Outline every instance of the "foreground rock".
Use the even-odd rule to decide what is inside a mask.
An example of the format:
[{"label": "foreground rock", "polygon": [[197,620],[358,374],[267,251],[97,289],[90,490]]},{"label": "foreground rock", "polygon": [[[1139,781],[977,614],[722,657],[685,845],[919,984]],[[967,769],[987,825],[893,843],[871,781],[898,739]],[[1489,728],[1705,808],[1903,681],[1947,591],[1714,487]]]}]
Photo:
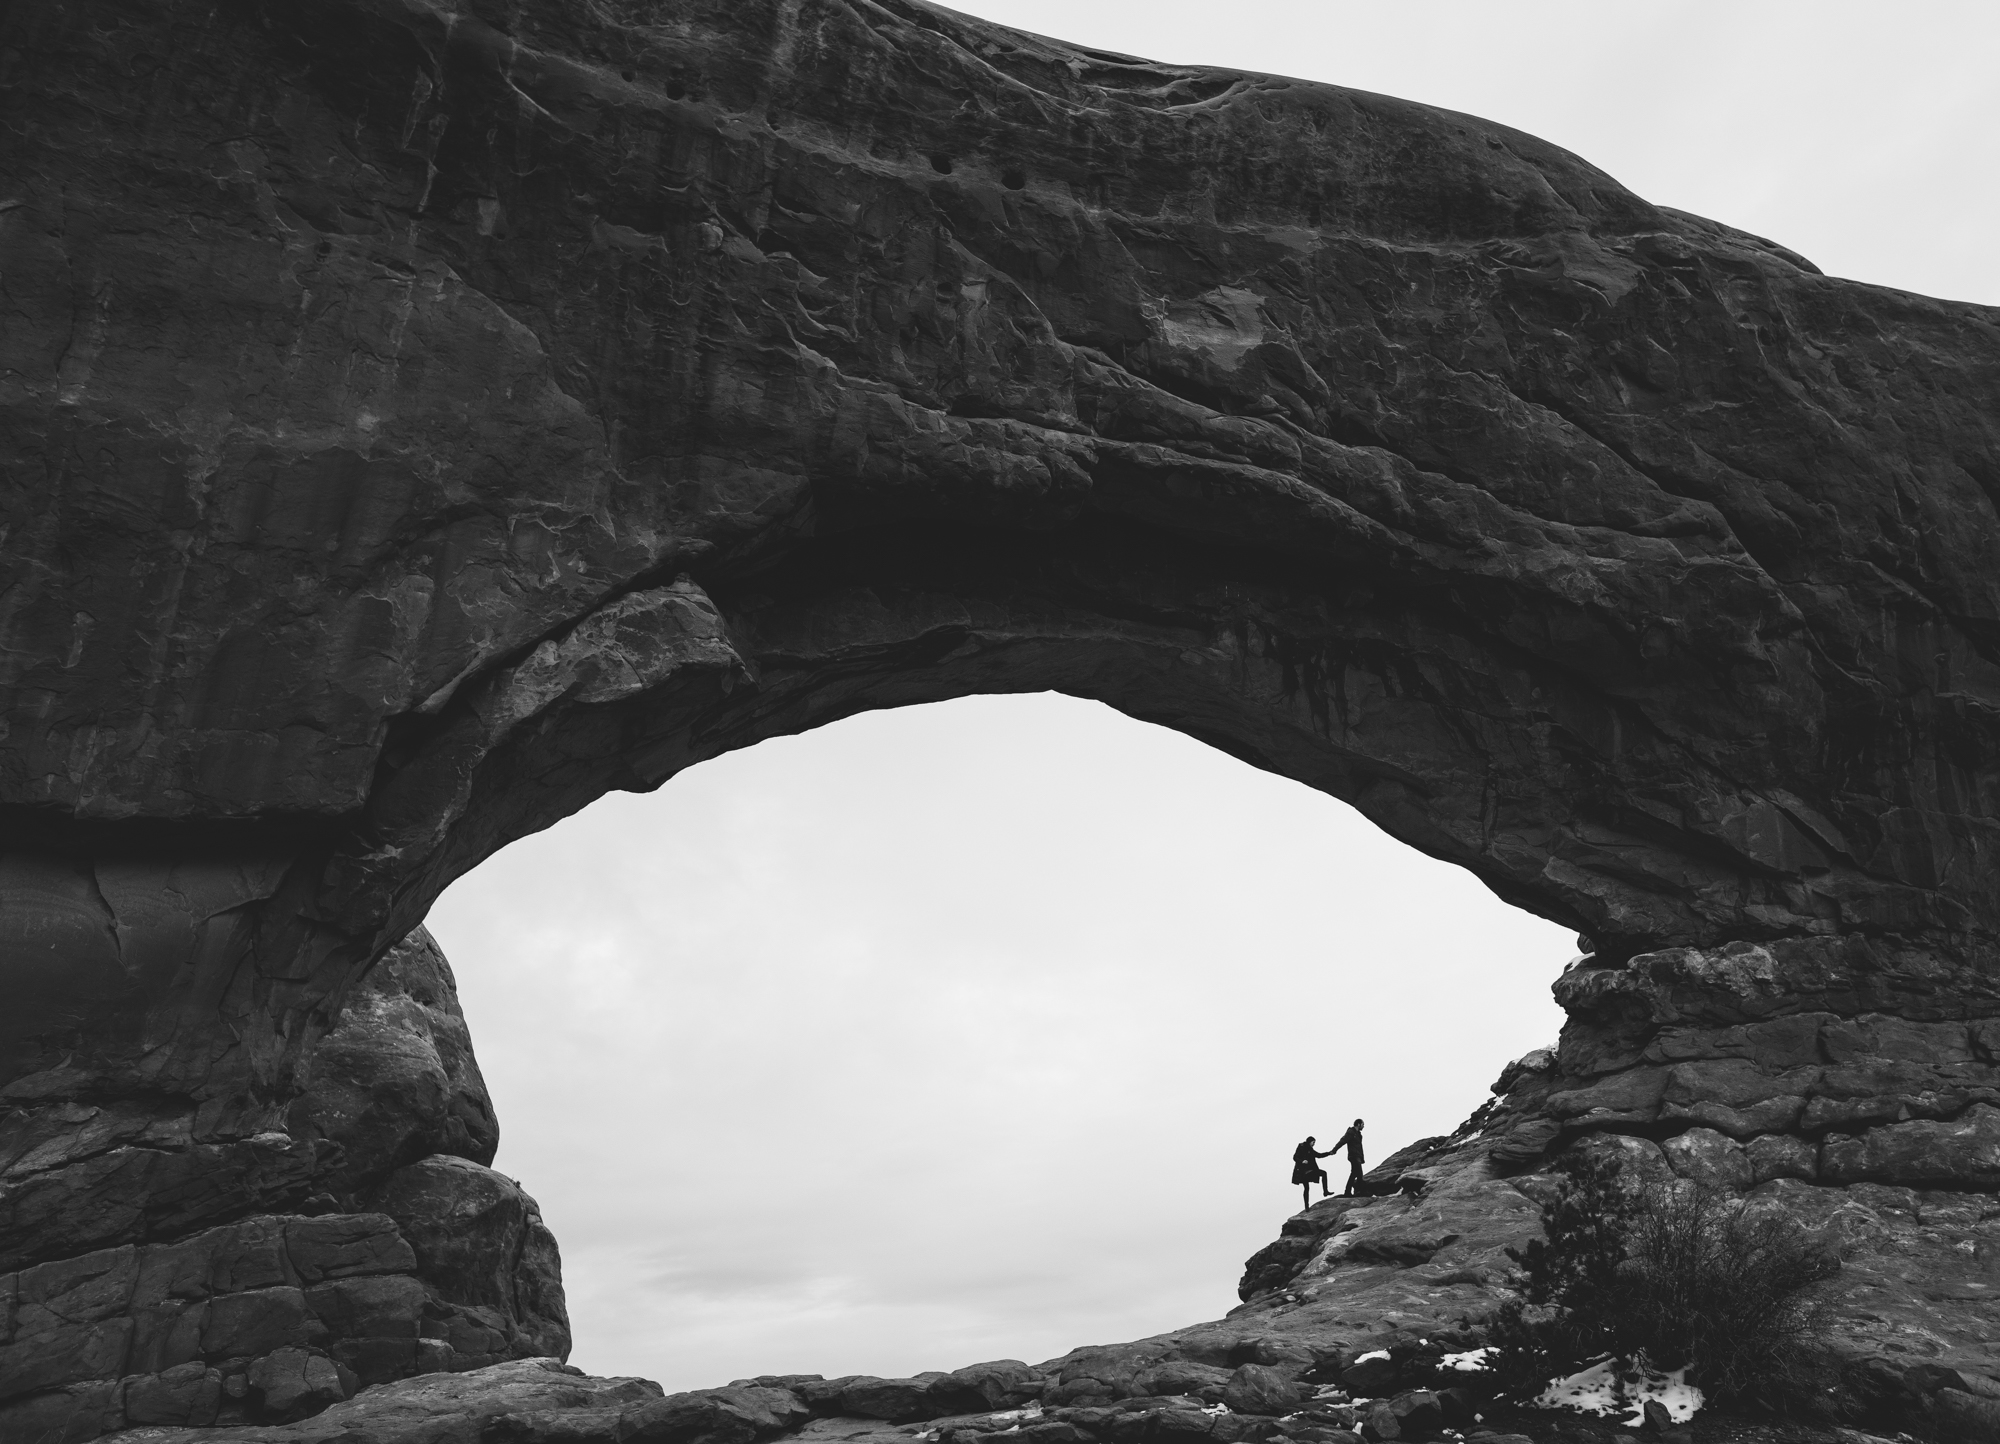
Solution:
[{"label": "foreground rock", "polygon": [[[1096,698],[1351,801],[1387,831],[1598,941],[1561,989],[1573,1026],[1435,1161],[1436,1197],[1311,1216],[1259,1265],[1251,1311],[1309,1352],[1417,1326],[1473,1328],[1543,1161],[1598,1136],[1880,1241],[1859,1338],[1982,1372],[1983,1280],[1944,1284],[1933,1238],[1982,1267],[1982,1200],[2000,1186],[2000,470],[2000,323],[1994,312],[1829,279],[1782,246],[1645,202],[1572,155],[1490,122],[1338,88],[1087,51],[904,0],[668,0],[661,4],[16,0],[3,19],[0,395],[0,1268],[10,1274],[0,1409],[85,1430],[151,1416],[280,1417],[389,1375],[561,1350],[552,1246],[524,1195],[491,1173],[491,1111],[413,930],[452,877],[612,788],[649,789],[702,758],[865,709],[988,691],[1056,689]],[[1240,1366],[1237,1323],[1066,1361],[1056,1408],[1197,1397]],[[382,1240],[366,1270],[310,1279],[288,1252],[316,1217]]]},{"label": "foreground rock", "polygon": [[[903,1380],[828,1380],[815,1376],[774,1376],[668,1396],[646,1380],[592,1378],[551,1358],[501,1364],[469,1373],[431,1375],[378,1386],[305,1422],[217,1429],[140,1428],[114,1436],[120,1444],[633,1444],[751,1444],[780,1438],[800,1444],[1350,1444],[1457,1439],[1505,1444],[1618,1444],[1633,1437],[1619,1421],[1516,1413],[1485,1423],[1472,1396],[1455,1387],[1405,1389],[1389,1397],[1342,1402],[1308,1397],[1283,1415],[1236,1412],[1193,1396],[1132,1396],[1097,1404],[1051,1405],[1032,1397],[1019,1407],[959,1414],[941,1412],[955,1388],[996,1366],[1025,1381],[1028,1395],[1051,1392],[1053,1380],[1013,1361]],[[1648,1429],[1673,1444],[1727,1439],[1732,1444],[1883,1444],[1872,1435],[1838,1426],[1769,1425],[1699,1416],[1697,1428]],[[1962,1387],[1955,1377],[1930,1383],[1916,1416],[1924,1437],[1944,1441],[1986,1441],[1996,1401]],[[886,1389],[932,1394],[926,1413],[899,1422],[851,1411],[856,1390]],[[1422,1363],[1415,1352],[1397,1348],[1407,1368]],[[1275,1374],[1269,1367],[1249,1363],[1244,1370]],[[1237,1347],[1254,1351],[1258,1341],[1245,1339]]]},{"label": "foreground rock", "polygon": [[[369,972],[309,1061],[305,1089],[273,1129],[241,1141],[196,1142],[201,1117],[168,1114],[136,1128],[131,1107],[64,1104],[16,1107],[6,1118],[13,1159],[0,1202],[17,1254],[58,1253],[128,1230],[153,1241],[90,1249],[0,1275],[0,1444],[57,1437],[75,1441],[132,1425],[206,1425],[308,1417],[372,1384],[442,1369],[474,1369],[506,1359],[567,1354],[569,1339],[556,1246],[529,1196],[488,1167],[498,1135],[444,958],[420,929]],[[242,1179],[215,1164],[235,1150],[261,1162],[260,1178],[286,1180],[282,1189],[229,1193]],[[253,1201],[296,1209],[183,1232],[176,1226]],[[65,1134],[60,1125],[81,1113],[83,1129]],[[51,1132],[65,1147],[34,1143]]]},{"label": "foreground rock", "polygon": [[571,1444],[674,1444],[695,1440],[740,1444],[796,1432],[818,1420],[827,1426],[806,1433],[843,1436],[893,1432],[891,1421],[928,1421],[972,1409],[996,1431],[1006,1426],[993,1413],[1033,1402],[1045,1382],[1018,1361],[1002,1361],[913,1379],[773,1377],[669,1396],[647,1380],[594,1378],[551,1357],[510,1362],[464,1373],[426,1375],[371,1389],[302,1423],[229,1429],[128,1430],[119,1440],[294,1441],[298,1444],[369,1441],[373,1444],[496,1444],[500,1441],[567,1441]]}]

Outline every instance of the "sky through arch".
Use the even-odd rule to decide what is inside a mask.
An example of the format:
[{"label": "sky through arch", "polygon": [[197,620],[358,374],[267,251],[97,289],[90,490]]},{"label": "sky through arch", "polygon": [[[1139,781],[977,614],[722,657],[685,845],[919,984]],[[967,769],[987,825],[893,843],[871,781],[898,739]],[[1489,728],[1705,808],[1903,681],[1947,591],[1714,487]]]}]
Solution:
[{"label": "sky through arch", "polygon": [[869,714],[698,765],[651,795],[612,794],[569,822],[513,845],[446,893],[431,922],[456,970],[502,1123],[501,1169],[523,1178],[563,1243],[580,1364],[688,1387],[754,1372],[904,1373],[999,1355],[1044,1358],[1081,1343],[1140,1336],[1227,1311],[1241,1264],[1298,1204],[1286,1177],[1293,1143],[1367,1115],[1374,1155],[1460,1122],[1509,1058],[1551,1039],[1561,1020],[1546,987],[1573,951],[1570,933],[1498,902],[1467,871],[1414,854],[1337,800],[1090,701],[1043,695],[982,698]]}]

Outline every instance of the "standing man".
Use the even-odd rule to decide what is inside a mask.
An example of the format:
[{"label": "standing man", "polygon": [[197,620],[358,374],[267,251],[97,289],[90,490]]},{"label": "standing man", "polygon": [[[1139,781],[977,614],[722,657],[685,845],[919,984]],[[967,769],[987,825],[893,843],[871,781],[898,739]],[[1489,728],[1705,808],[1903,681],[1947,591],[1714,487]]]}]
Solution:
[{"label": "standing man", "polygon": [[1361,1191],[1364,1160],[1363,1136],[1364,1120],[1357,1118],[1325,1157],[1345,1149],[1348,1153],[1350,1172],[1344,1190],[1344,1196],[1355,1196]]},{"label": "standing man", "polygon": [[1314,1149],[1315,1137],[1308,1137],[1296,1147],[1294,1155],[1293,1183],[1303,1185],[1304,1207],[1310,1208],[1310,1191],[1312,1183],[1317,1180],[1321,1187],[1323,1197],[1331,1196],[1326,1171],[1317,1165],[1317,1159],[1331,1155],[1336,1150],[1318,1151]]}]

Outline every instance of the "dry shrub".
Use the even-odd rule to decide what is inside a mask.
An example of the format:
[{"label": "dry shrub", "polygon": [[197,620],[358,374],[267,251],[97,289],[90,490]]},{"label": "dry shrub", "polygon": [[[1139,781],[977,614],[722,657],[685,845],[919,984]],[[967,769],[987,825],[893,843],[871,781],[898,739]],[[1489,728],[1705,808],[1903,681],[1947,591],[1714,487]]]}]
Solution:
[{"label": "dry shrub", "polygon": [[1837,1255],[1779,1211],[1754,1209],[1741,1200],[1684,1182],[1672,1181],[1639,1188],[1628,1234],[1628,1257],[1621,1274],[1629,1287],[1626,1330],[1635,1345],[1662,1367],[1690,1366],[1690,1377],[1711,1395],[1724,1400],[1753,1401],[1788,1412],[1823,1396],[1827,1387],[1826,1339],[1832,1320],[1825,1286],[1842,1268]]},{"label": "dry shrub", "polygon": [[1842,1266],[1836,1254],[1784,1216],[1678,1179],[1632,1182],[1612,1163],[1573,1158],[1557,1165],[1561,1180],[1554,1200],[1544,1208],[1545,1237],[1512,1255],[1522,1268],[1521,1296],[1502,1307],[1493,1330],[1497,1382],[1511,1395],[1530,1398],[1547,1383],[1608,1355],[1645,1360],[1659,1369],[1689,1368],[1689,1378],[1717,1401],[1761,1404],[1781,1412],[1817,1412],[1830,1383],[1825,1340],[1831,1320],[1824,1287]]}]

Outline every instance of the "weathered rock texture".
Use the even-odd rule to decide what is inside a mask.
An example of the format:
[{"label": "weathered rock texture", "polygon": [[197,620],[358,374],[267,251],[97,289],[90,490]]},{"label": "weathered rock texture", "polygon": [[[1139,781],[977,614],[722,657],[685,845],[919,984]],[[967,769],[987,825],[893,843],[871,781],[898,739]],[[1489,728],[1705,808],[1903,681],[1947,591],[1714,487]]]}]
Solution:
[{"label": "weathered rock texture", "polygon": [[[1513,1090],[1485,1145],[1496,1180],[1591,1135],[1633,1134],[1682,1162],[1819,1201],[1872,1188],[1975,1201],[1997,1186],[1994,1026],[2000,1015],[2000,314],[1827,278],[1774,244],[1646,203],[1573,156],[1501,126],[1368,94],[1075,49],[902,0],[19,1],[0,15],[0,449],[4,494],[0,1078],[11,1106],[0,1246],[8,1267],[70,1267],[94,1251],[164,1247],[377,1188],[421,1212],[460,1185],[493,1202],[495,1240],[531,1215],[440,1156],[480,1158],[491,1129],[450,1026],[372,1074],[326,1036],[369,966],[465,868],[611,788],[649,788],[700,758],[864,709],[976,692],[1053,688],[1100,699],[1352,801],[1387,830],[1599,942],[1563,990],[1575,1020],[1556,1059]],[[545,1318],[486,1256],[398,1219],[399,1237],[468,1307]]]},{"label": "weathered rock texture", "polygon": [[[0,1442],[79,1438],[130,1425],[211,1425],[298,1418],[389,1379],[567,1352],[568,1336],[555,1243],[519,1186],[488,1168],[498,1136],[444,960],[421,928],[369,971],[301,1068],[302,1091],[278,1126],[246,1138],[205,1138],[187,1100],[142,1111],[126,1101],[41,1103],[14,1096],[0,1134],[0,1211],[15,1271],[0,1275]],[[188,1220],[238,1219],[189,1231]]]},{"label": "weathered rock texture", "polygon": [[[1574,964],[1554,989],[1570,1015],[1559,1047],[1535,1051],[1505,1069],[1490,1101],[1452,1136],[1420,1140],[1369,1174],[1375,1197],[1325,1201],[1287,1221],[1279,1238],[1248,1260],[1233,1325],[1266,1319],[1321,1351],[1363,1349],[1369,1339],[1476,1333],[1506,1295],[1508,1250],[1536,1236],[1549,1182],[1533,1167],[1563,1147],[1609,1150],[1638,1179],[1676,1175],[1784,1212],[1841,1252],[1846,1263],[1835,1285],[1837,1337],[1871,1403],[1894,1405],[1912,1368],[1948,1369],[2000,1396],[2000,1095],[1988,1022],[1966,1015],[1910,981],[1850,974],[1835,989],[1787,947],[1734,944],[1718,950],[1679,949],[1639,956],[1617,970]],[[1897,1012],[1881,1011],[1898,985],[1908,990]]]}]

